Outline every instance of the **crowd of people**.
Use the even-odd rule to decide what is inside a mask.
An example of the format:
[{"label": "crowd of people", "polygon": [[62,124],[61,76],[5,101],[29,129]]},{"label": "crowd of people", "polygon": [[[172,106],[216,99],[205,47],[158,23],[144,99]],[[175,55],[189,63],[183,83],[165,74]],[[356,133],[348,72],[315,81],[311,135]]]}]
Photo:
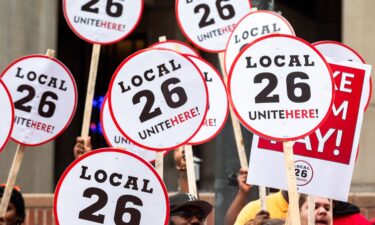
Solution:
[{"label": "crowd of people", "polygon": [[[268,195],[266,198],[267,211],[261,210],[261,205],[260,200],[247,202],[247,196],[252,188],[252,186],[246,183],[247,169],[240,169],[237,179],[239,189],[229,208],[225,216],[225,225],[280,225],[284,224],[288,213],[288,192],[283,190]],[[178,193],[169,197],[170,207],[170,212],[169,225],[204,225],[207,217],[212,212],[213,206],[208,202],[197,199],[197,197],[188,193]],[[360,209],[356,206],[347,202],[334,201],[333,206],[332,215],[330,211],[331,204],[328,198],[316,197],[314,211],[315,225],[330,225],[333,219],[335,225],[370,225],[375,223],[368,221],[365,217],[360,214]],[[19,188],[13,188],[9,204],[4,216],[0,216],[0,225],[22,225],[25,219],[25,203]],[[92,150],[90,138],[85,140],[79,136],[73,150],[76,158]],[[307,195],[301,194],[299,198],[299,205],[301,225],[308,225],[308,210]],[[0,187],[0,199],[2,198],[5,190],[5,184]]]}]

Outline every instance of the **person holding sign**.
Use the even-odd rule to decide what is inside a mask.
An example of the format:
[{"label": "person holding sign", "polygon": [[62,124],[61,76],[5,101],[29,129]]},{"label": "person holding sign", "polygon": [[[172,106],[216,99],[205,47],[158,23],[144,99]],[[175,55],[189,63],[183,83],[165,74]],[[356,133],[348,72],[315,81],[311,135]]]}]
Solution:
[{"label": "person holding sign", "polygon": [[179,193],[170,197],[169,196],[170,206],[170,221],[169,225],[203,225],[206,218],[212,210],[213,206],[209,203],[205,201],[199,200],[193,195],[188,193]]},{"label": "person holding sign", "polygon": [[[25,205],[24,200],[21,193],[17,188],[13,188],[12,194],[10,200],[7,210],[4,217],[0,217],[0,225],[20,225],[24,222],[25,216]],[[5,190],[5,186],[0,186],[0,199],[2,198]]]}]

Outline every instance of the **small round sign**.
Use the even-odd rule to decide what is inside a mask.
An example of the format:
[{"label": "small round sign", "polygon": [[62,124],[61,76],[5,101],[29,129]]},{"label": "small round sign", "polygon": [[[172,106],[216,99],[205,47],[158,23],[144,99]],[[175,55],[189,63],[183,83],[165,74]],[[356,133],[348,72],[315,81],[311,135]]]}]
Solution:
[{"label": "small round sign", "polygon": [[329,66],[321,54],[307,42],[294,36],[278,34],[274,34],[259,38],[245,47],[236,58],[230,73],[228,82],[230,101],[237,116],[246,127],[256,134],[265,138],[280,141],[287,141],[299,139],[315,131],[327,118],[331,110],[334,97],[334,86],[332,73]]},{"label": "small round sign", "polygon": [[192,138],[202,125],[207,112],[208,100],[207,88],[203,76],[200,71],[192,61],[186,57],[174,51],[165,49],[149,48],[135,53],[127,58],[117,69],[111,81],[109,91],[109,105],[110,111],[116,125],[125,137],[140,147],[157,151],[170,150],[182,145]]},{"label": "small round sign", "polygon": [[144,5],[143,0],[133,0],[129,1],[125,0],[63,0],[63,9],[65,18],[69,26],[77,36],[86,41],[93,44],[111,44],[119,41],[129,35],[140,21]]},{"label": "small round sign", "polygon": [[69,70],[58,60],[42,55],[31,55],[19,59],[8,66],[2,74],[2,79],[10,91],[14,104],[15,111],[14,128],[11,136],[13,140],[20,144],[28,146],[35,146],[40,145],[54,139],[64,131],[70,123],[75,112],[77,101],[77,90],[75,81]]},{"label": "small round sign", "polygon": [[1,107],[0,128],[1,126],[0,133],[0,152],[1,152],[7,143],[11,135],[13,127],[14,119],[14,109],[13,102],[11,98],[11,96],[7,88],[1,79],[0,80],[0,103]]},{"label": "small round sign", "polygon": [[207,142],[214,138],[223,128],[225,124],[228,114],[228,100],[225,86],[220,74],[213,66],[206,61],[200,58],[192,56],[188,56],[197,66],[203,74],[208,88],[209,100],[209,108],[205,119],[203,125],[198,132],[193,138],[189,140],[188,144],[195,145],[202,144]]},{"label": "small round sign", "polygon": [[156,152],[150,150],[144,149],[133,144],[123,136],[114,123],[109,110],[108,103],[108,99],[109,98],[105,97],[101,110],[101,123],[104,137],[108,145],[112,147],[122,148],[126,150],[134,153],[146,160],[150,162],[155,161],[156,157]]},{"label": "small round sign", "polygon": [[192,56],[200,57],[197,51],[193,48],[187,44],[183,42],[176,40],[166,40],[168,41],[154,43],[154,44],[149,47],[152,48],[163,48],[173,50],[178,52],[182,54],[189,55],[194,55]]},{"label": "small round sign", "polygon": [[57,225],[70,225],[74,224],[87,225],[104,224],[108,225],[112,224],[167,225],[169,218],[169,206],[168,193],[162,180],[152,166],[142,158],[132,153],[118,149],[107,148],[92,151],[79,158],[70,165],[65,171],[59,181],[55,192],[54,203],[54,214]]},{"label": "small round sign", "polygon": [[222,0],[205,1],[187,0],[176,0],[176,9],[177,20],[181,30],[190,41],[203,50],[210,52],[217,52],[224,51],[230,34],[234,29],[239,20],[248,13],[250,12],[251,5],[249,0],[238,0],[234,1]]},{"label": "small round sign", "polygon": [[[347,61],[359,63],[364,64],[366,64],[365,60],[363,59],[359,53],[358,53],[353,49],[346,45],[339,42],[333,41],[322,41],[311,44],[316,48],[317,48],[322,55],[327,59],[331,59],[338,62],[343,61]],[[365,107],[365,111],[367,109],[370,103],[372,92],[372,79],[370,76],[370,82],[366,83],[364,89],[368,96],[368,99]]]},{"label": "small round sign", "polygon": [[225,54],[225,69],[228,74],[235,58],[243,47],[247,44],[253,41],[258,38],[272,33],[287,34],[295,36],[294,30],[288,21],[283,17],[279,14],[271,11],[265,10],[260,10],[249,13],[241,19],[234,30],[231,34],[227,43]]}]

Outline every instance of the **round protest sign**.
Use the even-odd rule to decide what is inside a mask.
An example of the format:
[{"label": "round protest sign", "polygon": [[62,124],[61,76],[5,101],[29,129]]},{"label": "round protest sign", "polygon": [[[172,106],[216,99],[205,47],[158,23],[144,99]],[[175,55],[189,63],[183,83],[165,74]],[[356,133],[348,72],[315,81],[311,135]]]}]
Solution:
[{"label": "round protest sign", "polygon": [[13,140],[23,145],[30,146],[40,145],[49,141],[55,138],[65,130],[70,122],[75,112],[77,101],[77,88],[73,77],[68,69],[58,60],[41,55],[31,55],[19,59],[8,66],[2,74],[2,79],[10,91],[14,104],[15,111],[14,128],[11,136]]},{"label": "round protest sign", "polygon": [[7,143],[10,137],[13,128],[14,118],[14,108],[10,93],[9,92],[1,79],[0,82],[0,102],[1,108],[0,127],[3,129],[0,129],[0,153]]},{"label": "round protest sign", "polygon": [[334,93],[334,86],[332,74],[329,66],[320,53],[312,46],[304,40],[288,35],[274,34],[259,38],[245,47],[236,58],[231,70],[228,83],[230,100],[235,113],[243,124],[254,133],[265,138],[282,141],[296,140],[315,131],[328,116],[333,103]]},{"label": "round protest sign", "polygon": [[177,20],[181,30],[190,41],[203,50],[210,52],[219,52],[224,50],[230,34],[234,29],[238,21],[250,11],[251,6],[249,0],[238,0],[234,1],[220,0],[207,1],[187,0],[176,0],[176,9]]},{"label": "round protest sign", "polygon": [[[339,42],[331,41],[321,41],[311,44],[316,48],[317,48],[320,53],[325,57],[332,60],[339,62],[344,61],[349,61],[364,64],[366,64],[365,60],[353,49],[348,46],[343,44]],[[364,87],[365,93],[367,93],[368,97],[368,98],[365,109],[367,109],[370,102],[372,91],[372,80],[370,76],[370,82],[366,83]]]},{"label": "round protest sign", "polygon": [[163,182],[153,167],[143,159],[135,154],[118,149],[113,149],[109,148],[92,151],[79,158],[68,167],[59,181],[55,192],[54,203],[54,214],[57,225],[70,225],[74,224],[87,225],[104,224],[108,225],[112,224],[163,225],[167,225],[169,218],[169,207],[168,194]]},{"label": "round protest sign", "polygon": [[109,89],[109,105],[110,111],[116,125],[124,136],[132,142],[144,148],[159,151],[173,149],[186,143],[189,139],[193,137],[198,130],[202,125],[207,112],[208,100],[207,88],[202,74],[193,62],[186,57],[174,51],[163,49],[149,48],[135,53],[127,58],[117,69],[111,81]]},{"label": "round protest sign", "polygon": [[77,36],[86,41],[93,44],[111,44],[119,41],[129,35],[140,21],[143,9],[143,0],[133,0],[129,1],[119,0],[63,0],[63,9],[65,18],[69,26]]},{"label": "round protest sign", "polygon": [[182,54],[188,55],[192,55],[198,57],[199,57],[199,55],[197,51],[187,44],[183,42],[175,40],[169,40],[167,41],[154,43],[154,44],[149,47],[152,48],[163,48],[167,49],[174,50]]},{"label": "round protest sign", "polygon": [[348,46],[338,42],[332,41],[319,41],[321,42],[316,42],[312,44],[323,56],[327,58],[331,58],[336,61],[351,61],[361,63],[366,63],[362,57],[354,50]]},{"label": "round protest sign", "polygon": [[209,108],[205,119],[203,125],[198,132],[193,138],[189,140],[189,144],[194,145],[202,144],[209,141],[217,135],[221,131],[225,124],[228,114],[228,102],[226,90],[224,83],[218,71],[210,64],[206,61],[200,58],[189,56],[189,57],[197,66],[203,74],[208,88],[209,100]]},{"label": "round protest sign", "polygon": [[156,157],[156,152],[150,150],[144,149],[133,144],[123,136],[114,123],[109,110],[107,97],[106,97],[103,103],[101,110],[101,123],[103,130],[103,134],[105,139],[107,143],[110,147],[124,148],[124,149],[134,153],[146,160],[150,162],[155,161]]},{"label": "round protest sign", "polygon": [[230,69],[235,58],[243,47],[247,44],[262,36],[264,36],[272,33],[287,34],[295,36],[294,30],[288,21],[283,17],[279,14],[271,11],[262,10],[258,10],[250,13],[241,19],[234,30],[231,34],[227,43],[225,54],[225,71],[229,74]]}]

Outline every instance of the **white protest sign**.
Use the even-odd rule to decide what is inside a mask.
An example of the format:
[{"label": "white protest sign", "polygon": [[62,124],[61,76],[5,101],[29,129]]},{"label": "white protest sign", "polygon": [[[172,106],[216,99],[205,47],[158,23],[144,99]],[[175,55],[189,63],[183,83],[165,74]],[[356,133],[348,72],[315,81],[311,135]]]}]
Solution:
[{"label": "white protest sign", "polygon": [[63,9],[65,18],[68,24],[75,34],[87,42],[94,44],[111,44],[119,41],[127,36],[135,29],[141,18],[144,5],[143,0],[130,0],[132,1],[124,0],[63,0]]},{"label": "white protest sign", "polygon": [[184,144],[191,139],[202,125],[207,112],[208,102],[207,88],[202,74],[193,62],[186,57],[174,51],[163,49],[157,49],[149,48],[135,53],[122,62],[112,78],[109,90],[109,105],[110,111],[116,125],[124,136],[132,142],[143,148],[159,151],[173,149]]},{"label": "white protest sign", "polygon": [[150,162],[155,161],[156,157],[156,152],[150,150],[144,149],[133,144],[123,136],[116,126],[110,114],[109,108],[108,105],[108,99],[107,96],[104,100],[101,111],[101,123],[104,137],[107,143],[110,147],[119,147],[124,148],[124,149],[134,153],[146,160]]},{"label": "white protest sign", "polygon": [[219,52],[224,50],[230,34],[234,29],[238,21],[250,11],[251,6],[249,0],[238,0],[234,1],[222,0],[205,1],[191,0],[176,0],[176,12],[177,20],[181,30],[190,41],[203,50],[210,52]]},{"label": "white protest sign", "polygon": [[188,55],[192,55],[198,57],[199,57],[199,55],[197,51],[187,44],[183,42],[175,40],[166,40],[168,41],[157,42],[150,46],[150,48],[163,48],[167,49],[174,50],[182,54]]},{"label": "white protest sign", "polygon": [[41,55],[30,55],[17,60],[7,67],[2,74],[2,78],[10,92],[14,102],[15,112],[14,127],[11,138],[20,144],[28,146],[34,146],[43,144],[55,138],[63,132],[69,124],[75,112],[77,101],[77,88],[73,77],[68,69],[58,60]]},{"label": "white protest sign", "polygon": [[307,135],[317,129],[327,117],[333,104],[334,90],[332,73],[327,63],[317,50],[304,40],[288,35],[274,34],[259,38],[245,47],[240,53],[233,64],[228,83],[230,100],[235,112],[241,123],[256,134],[269,139],[284,141],[295,140]]},{"label": "white protest sign", "polygon": [[189,57],[197,66],[203,74],[208,88],[209,100],[209,108],[205,119],[203,125],[199,130],[197,134],[187,142],[191,145],[195,145],[202,144],[211,140],[221,131],[225,124],[228,114],[228,102],[226,90],[224,83],[218,71],[210,64],[206,61],[200,58],[189,56]]},{"label": "white protest sign", "polygon": [[1,126],[0,133],[0,153],[7,143],[10,137],[13,128],[14,118],[14,108],[12,99],[10,94],[7,88],[0,78],[0,103],[1,107],[0,128]]},{"label": "white protest sign", "polygon": [[[329,59],[338,62],[344,61],[348,61],[366,64],[365,60],[353,49],[348,46],[343,44],[339,42],[331,41],[321,41],[312,44],[314,47],[318,49],[327,60]],[[365,108],[366,110],[370,102],[372,90],[372,80],[370,77],[370,81],[364,86],[365,92],[368,95],[367,100],[368,98],[367,103]]]},{"label": "white protest sign", "polygon": [[[371,66],[367,65],[356,64],[348,62],[337,64],[329,63],[335,76],[335,84],[336,94],[335,101],[332,107],[332,112],[324,123],[313,133],[297,141],[294,145],[294,159],[295,173],[297,180],[298,191],[302,193],[347,201],[354,167],[358,150],[361,127],[363,119],[364,109],[367,99],[366,93],[362,89],[369,80],[371,68]],[[254,135],[251,150],[249,166],[249,171],[254,171],[249,174],[247,182],[253,184],[282,189],[287,189],[286,177],[284,171],[284,157],[282,143],[267,140]]]},{"label": "white protest sign", "polygon": [[159,225],[164,225],[168,224],[169,214],[169,205],[168,194],[163,182],[153,167],[143,159],[135,154],[118,149],[114,149],[108,148],[91,151],[72,163],[65,171],[59,181],[55,192],[54,211],[56,224],[63,225],[70,225],[74,224],[87,225],[103,224],[108,225],[116,224]]},{"label": "white protest sign", "polygon": [[243,47],[247,44],[262,36],[272,33],[287,34],[295,36],[294,30],[288,21],[283,17],[279,14],[271,11],[263,10],[258,10],[248,14],[240,20],[234,30],[231,34],[227,43],[225,54],[225,69],[228,75],[229,74],[231,66],[235,58]]}]

